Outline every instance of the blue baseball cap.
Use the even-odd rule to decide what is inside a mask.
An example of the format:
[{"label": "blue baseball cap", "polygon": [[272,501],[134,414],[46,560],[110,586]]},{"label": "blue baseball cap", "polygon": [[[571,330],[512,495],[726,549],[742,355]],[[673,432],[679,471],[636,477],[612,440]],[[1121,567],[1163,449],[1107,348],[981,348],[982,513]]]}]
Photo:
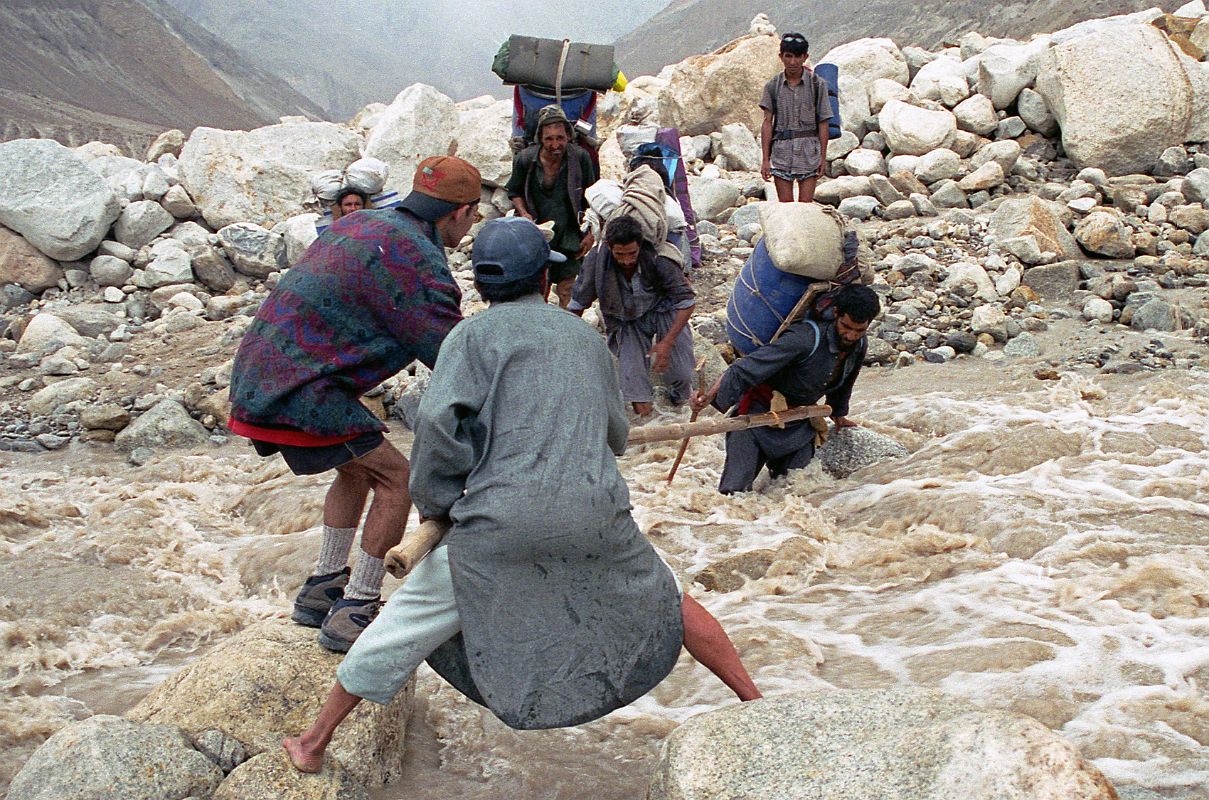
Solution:
[{"label": "blue baseball cap", "polygon": [[503,284],[525,279],[535,274],[549,262],[566,262],[566,256],[551,249],[542,232],[533,222],[523,217],[515,216],[491,220],[482,227],[474,241],[471,257],[476,281],[485,284]]}]

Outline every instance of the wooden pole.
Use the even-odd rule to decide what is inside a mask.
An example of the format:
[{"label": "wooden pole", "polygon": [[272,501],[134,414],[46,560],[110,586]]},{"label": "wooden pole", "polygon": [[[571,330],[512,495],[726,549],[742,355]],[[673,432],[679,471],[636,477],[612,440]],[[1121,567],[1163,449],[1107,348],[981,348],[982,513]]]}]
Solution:
[{"label": "wooden pole", "polygon": [[826,405],[795,406],[780,412],[774,412],[667,425],[642,427],[630,430],[627,444],[643,444],[680,439],[698,435],[704,435],[756,428],[791,422],[814,417],[825,417],[831,415],[831,407]]},{"label": "wooden pole", "polygon": [[[691,437],[685,437],[682,442],[678,453],[666,480],[670,484],[673,480],[680,464],[687,450]],[[706,358],[703,355],[696,365],[695,370],[697,377],[698,391],[703,394],[705,390],[704,383],[704,366]],[[699,414],[698,410],[694,409],[691,414],[689,424],[696,422]]]},{"label": "wooden pole", "polygon": [[[704,435],[759,427],[830,415],[831,409],[828,405],[794,406],[785,411],[648,427],[631,430],[628,439],[628,444],[642,444],[688,438],[695,435]],[[389,550],[384,559],[386,570],[396,578],[405,578],[431,550],[438,545],[450,526],[447,520],[427,520],[411,531],[405,534],[400,544]]]},{"label": "wooden pole", "polygon": [[409,574],[422,559],[438,544],[450,527],[450,522],[442,520],[427,520],[411,531],[405,534],[400,544],[388,550],[384,560],[387,571],[396,578],[402,578]]}]

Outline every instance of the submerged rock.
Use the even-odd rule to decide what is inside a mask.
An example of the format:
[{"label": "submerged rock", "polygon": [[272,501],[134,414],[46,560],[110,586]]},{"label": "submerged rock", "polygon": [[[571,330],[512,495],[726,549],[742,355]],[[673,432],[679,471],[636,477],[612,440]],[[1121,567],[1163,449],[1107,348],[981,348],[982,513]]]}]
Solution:
[{"label": "submerged rock", "polygon": [[891,459],[906,457],[908,453],[905,447],[890,437],[862,427],[839,429],[832,434],[818,453],[823,469],[834,478],[842,479],[865,467]]}]

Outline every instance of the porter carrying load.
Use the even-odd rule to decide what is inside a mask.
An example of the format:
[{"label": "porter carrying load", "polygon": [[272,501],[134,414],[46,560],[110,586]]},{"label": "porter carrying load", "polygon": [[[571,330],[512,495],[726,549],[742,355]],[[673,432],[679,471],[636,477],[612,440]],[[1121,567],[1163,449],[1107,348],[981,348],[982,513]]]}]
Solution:
[{"label": "porter carrying load", "polygon": [[847,229],[844,218],[832,208],[812,203],[767,203],[762,207],[760,217],[765,232],[741,270],[728,301],[726,327],[731,344],[741,356],[771,342],[798,317],[826,318],[831,296],[841,286],[857,281],[864,282],[857,257],[858,243],[856,232]]},{"label": "porter carrying load", "polygon": [[614,48],[610,45],[582,43],[526,36],[512,35],[500,48],[493,61],[492,70],[507,85],[514,85],[513,132],[513,148],[518,151],[533,142],[538,113],[545,105],[556,104],[562,108],[572,126],[576,143],[588,150],[595,162],[597,158],[596,103],[598,91],[624,91],[627,79],[614,62]]}]

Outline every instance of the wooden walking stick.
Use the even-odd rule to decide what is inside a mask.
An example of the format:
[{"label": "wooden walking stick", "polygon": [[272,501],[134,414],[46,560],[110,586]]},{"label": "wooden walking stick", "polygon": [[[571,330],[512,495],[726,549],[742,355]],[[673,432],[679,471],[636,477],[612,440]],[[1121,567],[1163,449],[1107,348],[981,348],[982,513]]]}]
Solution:
[{"label": "wooden walking stick", "polygon": [[446,520],[431,519],[421,523],[418,527],[404,535],[401,542],[387,552],[384,560],[387,571],[396,578],[402,578],[409,574],[422,559],[438,544],[450,527],[450,523]]},{"label": "wooden walking stick", "polygon": [[[627,444],[643,444],[689,438],[695,435],[704,435],[766,426],[817,417],[825,417],[831,415],[831,407],[826,405],[792,407],[784,411],[639,428],[630,431]],[[404,578],[438,544],[450,527],[448,520],[427,520],[405,535],[399,545],[389,550],[384,559],[386,569],[393,577]]]},{"label": "wooden walking stick", "polygon": [[[666,480],[669,485],[672,482],[689,444],[691,437],[685,437],[682,442],[679,450]],[[704,383],[704,365],[707,358],[703,355],[696,365],[695,370],[697,377],[698,391],[703,394],[705,390]],[[699,412],[698,410],[694,409],[691,414],[689,422],[692,423],[696,422]]]},{"label": "wooden walking stick", "polygon": [[770,426],[816,417],[825,417],[830,415],[832,410],[828,405],[794,406],[779,412],[770,412],[717,419],[701,420],[689,423],[677,423],[660,426],[648,426],[630,430],[627,444],[646,444],[677,439],[699,435],[705,435]]}]

